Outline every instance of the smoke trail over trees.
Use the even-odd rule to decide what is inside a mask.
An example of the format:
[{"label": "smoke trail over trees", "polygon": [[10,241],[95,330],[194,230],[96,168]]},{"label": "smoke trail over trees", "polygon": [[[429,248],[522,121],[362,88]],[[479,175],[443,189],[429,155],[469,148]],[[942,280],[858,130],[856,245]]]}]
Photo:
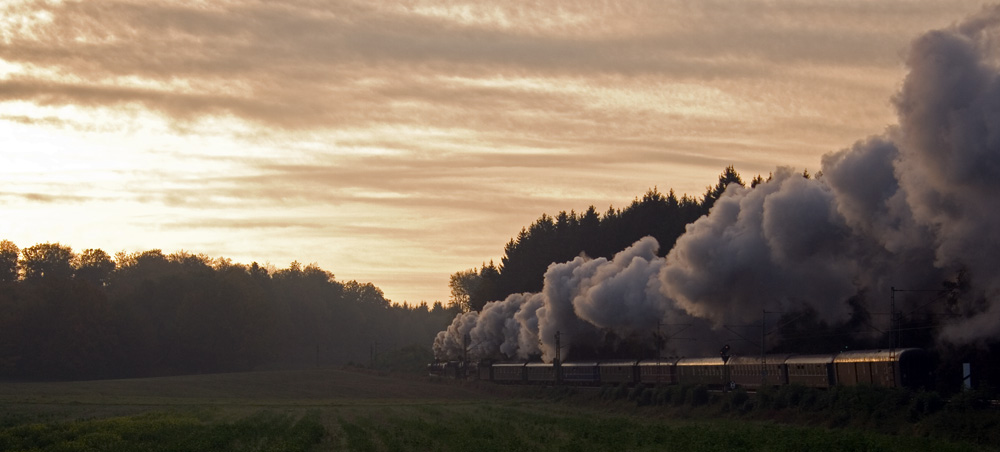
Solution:
[{"label": "smoke trail over trees", "polygon": [[939,330],[941,341],[963,344],[984,340],[1000,333],[1000,214],[997,203],[1000,181],[1000,7],[993,7],[949,28],[929,32],[913,41],[907,60],[909,72],[893,101],[899,124],[822,159],[822,171],[814,178],[780,167],[769,181],[748,189],[732,183],[716,201],[709,214],[690,224],[666,257],[657,257],[657,240],[645,237],[610,259],[581,257],[548,266],[542,292],[515,295],[486,305],[480,313],[461,314],[435,341],[435,354],[441,358],[459,356],[464,333],[473,336],[472,357],[525,357],[539,353],[547,361],[555,355],[554,334],[560,331],[563,345],[596,346],[613,337],[653,333],[660,322],[703,322],[716,327],[758,319],[762,309],[786,312],[812,311],[830,325],[845,323],[859,308],[856,300],[887,295],[891,287],[936,288],[947,282],[961,289],[944,308],[957,315]]}]

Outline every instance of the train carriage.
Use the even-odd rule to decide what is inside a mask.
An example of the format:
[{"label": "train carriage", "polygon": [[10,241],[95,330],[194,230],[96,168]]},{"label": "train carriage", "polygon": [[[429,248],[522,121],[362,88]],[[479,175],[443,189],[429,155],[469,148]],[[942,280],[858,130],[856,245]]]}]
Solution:
[{"label": "train carriage", "polygon": [[476,379],[484,381],[493,381],[493,374],[492,376],[493,369],[492,362],[484,360],[477,363],[476,370]]},{"label": "train carriage", "polygon": [[525,377],[527,382],[531,384],[555,384],[557,381],[556,368],[552,363],[532,362],[525,365]]},{"label": "train carriage", "polygon": [[612,361],[602,362],[598,364],[600,380],[602,384],[623,384],[634,385],[637,381],[637,373],[636,360],[630,360],[626,361],[620,360],[618,361]]},{"label": "train carriage", "polygon": [[764,381],[768,385],[798,384],[811,387],[826,388],[835,385],[864,385],[918,388],[930,385],[931,367],[926,351],[919,349],[851,351],[828,355],[767,355],[763,367],[758,356],[732,356],[725,364],[720,357],[671,359],[625,360],[602,362],[569,362],[556,366],[550,363],[497,363],[466,368],[457,362],[441,362],[428,365],[428,374],[449,378],[473,378],[511,384],[566,384],[570,385],[633,384],[659,385],[666,384],[698,384],[717,388],[732,385],[758,389]]},{"label": "train carriage", "polygon": [[920,387],[927,383],[929,368],[927,353],[921,349],[908,348],[906,349],[893,349],[850,351],[838,353],[833,360],[834,372],[837,384],[842,385],[868,385],[886,387]]},{"label": "train carriage", "polygon": [[444,364],[444,371],[442,375],[443,377],[450,378],[454,379],[465,378],[465,373],[464,375],[465,367],[464,362],[458,361],[449,361]]},{"label": "train carriage", "polygon": [[737,386],[749,388],[759,388],[763,385],[774,386],[787,384],[787,376],[785,362],[789,355],[768,355],[764,356],[763,364],[760,356],[732,356],[726,364],[728,377],[728,381]]},{"label": "train carriage", "polygon": [[659,359],[651,359],[639,361],[637,365],[637,376],[638,382],[647,385],[665,385],[677,383],[675,372],[675,367],[676,359],[667,359],[661,358]]},{"label": "train carriage", "polygon": [[445,374],[445,370],[447,363],[443,362],[435,362],[427,365],[428,375],[434,377],[443,377]]},{"label": "train carriage", "polygon": [[699,384],[714,387],[723,387],[727,382],[724,373],[724,363],[720,357],[712,357],[710,358],[683,358],[677,361],[675,368],[677,382],[681,384]]},{"label": "train carriage", "polygon": [[825,355],[794,355],[790,357],[785,361],[788,383],[811,387],[822,388],[828,388],[834,385],[836,381],[833,368],[834,355],[829,354]]},{"label": "train carriage", "polygon": [[568,362],[561,364],[560,368],[561,376],[561,381],[567,384],[576,385],[598,385],[601,381],[601,376],[597,362]]},{"label": "train carriage", "polygon": [[491,365],[492,373],[492,381],[499,383],[523,383],[525,380],[525,363],[495,363]]}]

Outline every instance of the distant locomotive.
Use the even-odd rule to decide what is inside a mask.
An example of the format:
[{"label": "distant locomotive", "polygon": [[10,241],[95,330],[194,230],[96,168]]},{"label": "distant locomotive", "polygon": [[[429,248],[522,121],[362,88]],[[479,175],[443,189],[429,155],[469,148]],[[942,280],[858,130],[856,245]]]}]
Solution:
[{"label": "distant locomotive", "polygon": [[837,385],[851,386],[858,385],[916,388],[927,386],[930,382],[931,365],[927,353],[923,349],[907,348],[902,349],[847,351],[833,354],[813,355],[779,355],[696,358],[670,358],[622,361],[545,363],[529,362],[482,363],[474,367],[455,361],[427,365],[430,375],[451,378],[471,378],[503,384],[528,384],[597,386],[602,385],[647,385],[698,384],[714,388],[738,388],[756,389],[761,387],[794,384],[810,387],[827,388]]}]

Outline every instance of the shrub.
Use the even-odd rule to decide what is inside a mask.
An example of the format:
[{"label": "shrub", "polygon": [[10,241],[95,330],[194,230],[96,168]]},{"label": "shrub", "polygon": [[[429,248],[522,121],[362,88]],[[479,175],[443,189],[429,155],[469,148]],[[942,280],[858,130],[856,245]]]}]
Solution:
[{"label": "shrub", "polygon": [[989,405],[988,400],[981,391],[963,391],[953,397],[946,405],[947,410],[953,412],[962,412],[983,409]]},{"label": "shrub", "polygon": [[699,406],[706,405],[709,401],[709,395],[708,388],[703,385],[698,385],[691,389],[688,393],[688,403],[692,406]]},{"label": "shrub", "polygon": [[755,406],[761,409],[768,409],[772,407],[774,402],[774,389],[769,387],[764,387],[757,390],[756,395]]},{"label": "shrub", "polygon": [[628,395],[628,401],[637,401],[639,397],[646,388],[641,383],[632,388]]},{"label": "shrub", "polygon": [[944,399],[936,392],[920,392],[913,397],[910,406],[911,417],[930,415],[939,411],[944,407],[945,403]]},{"label": "shrub", "polygon": [[807,410],[815,410],[818,403],[819,403],[820,397],[819,395],[822,391],[818,389],[809,389],[803,393],[799,401],[799,408]]},{"label": "shrub", "polygon": [[655,393],[655,405],[666,405],[670,404],[672,392],[670,387],[665,386],[661,386],[656,388]]},{"label": "shrub", "polygon": [[645,406],[652,405],[654,402],[655,391],[651,388],[643,388],[640,394],[636,400],[638,406]]},{"label": "shrub", "polygon": [[625,399],[629,394],[629,389],[627,384],[621,383],[620,385],[616,386],[613,392],[613,399],[618,400]]},{"label": "shrub", "polygon": [[778,392],[777,398],[778,404],[790,407],[802,407],[804,399],[807,397],[807,394],[814,393],[815,390],[801,385],[793,384],[792,385],[782,386]]},{"label": "shrub", "polygon": [[744,388],[739,388],[729,394],[730,403],[733,407],[738,408],[742,407],[749,399],[749,395]]},{"label": "shrub", "polygon": [[677,406],[681,406],[686,402],[689,389],[689,385],[671,386],[671,398],[673,405]]}]

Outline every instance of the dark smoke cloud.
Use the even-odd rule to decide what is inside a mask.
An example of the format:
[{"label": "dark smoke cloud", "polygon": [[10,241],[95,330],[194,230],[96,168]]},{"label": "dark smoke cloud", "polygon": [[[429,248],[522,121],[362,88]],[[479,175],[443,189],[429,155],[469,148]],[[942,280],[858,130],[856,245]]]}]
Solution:
[{"label": "dark smoke cloud", "polygon": [[850,254],[851,244],[847,227],[834,209],[832,190],[824,184],[804,178],[788,169],[776,172],[773,180],[752,190],[732,186],[707,216],[690,225],[668,256],[666,267],[660,276],[666,294],[691,316],[710,319],[718,324],[759,317],[761,309],[788,311],[808,305],[828,318],[842,319],[849,313],[847,304],[839,304],[855,292],[851,277],[857,271]]},{"label": "dark smoke cloud", "polygon": [[[665,259],[656,257],[657,242],[645,237],[610,260],[581,258],[549,266],[541,295],[520,295],[537,301],[522,304],[514,316],[522,326],[534,313],[543,360],[554,357],[554,332],[562,332],[563,344],[599,344],[608,332],[625,335],[638,331],[650,331],[664,320],[706,321],[717,327],[759,319],[762,310],[785,312],[812,310],[831,325],[845,322],[856,308],[848,301],[857,296],[873,300],[887,298],[891,287],[931,289],[962,276],[970,287],[956,303],[961,317],[944,326],[940,338],[951,343],[970,343],[995,337],[1000,331],[1000,216],[997,200],[1000,188],[1000,7],[994,7],[950,28],[929,32],[913,42],[908,59],[910,71],[894,101],[900,123],[845,150],[823,156],[821,176],[808,178],[788,168],[778,169],[771,180],[752,189],[731,185],[706,216],[689,225]],[[466,322],[472,314],[464,314],[455,321]],[[492,320],[490,325],[505,325],[501,320]],[[523,357],[528,353],[502,354]]]},{"label": "dark smoke cloud", "polygon": [[[572,345],[596,346],[603,342],[607,332],[622,338],[638,332],[652,333],[669,313],[675,317],[680,315],[663,294],[657,276],[665,260],[656,256],[658,243],[648,236],[609,260],[604,258],[592,259],[582,256],[568,262],[550,265],[544,279],[544,290],[537,294],[513,294],[503,301],[489,302],[481,312],[459,314],[448,329],[438,334],[434,344],[435,354],[440,357],[461,357],[463,340],[470,344],[469,353],[472,358],[503,356],[522,359],[539,354],[546,360],[554,359],[556,352],[555,332],[560,334],[564,351]],[[461,334],[468,334],[464,340]]]},{"label": "dark smoke cloud", "polygon": [[470,332],[476,325],[476,321],[478,317],[478,311],[458,314],[446,330],[440,332],[436,335],[433,346],[436,356],[446,356],[454,358],[463,357],[464,350],[468,350],[469,342],[468,336]]},{"label": "dark smoke cloud", "polygon": [[895,101],[900,117],[900,159],[896,166],[900,184],[905,192],[916,222],[932,232],[936,268],[966,270],[975,293],[975,304],[966,299],[965,314],[969,317],[946,328],[942,333],[945,339],[961,342],[979,340],[1000,333],[1000,307],[997,299],[1000,294],[1000,275],[997,271],[1000,248],[1000,210],[995,199],[1000,192],[1000,64],[1000,7],[993,7],[950,29],[928,33],[915,42],[908,60],[911,71]]}]

